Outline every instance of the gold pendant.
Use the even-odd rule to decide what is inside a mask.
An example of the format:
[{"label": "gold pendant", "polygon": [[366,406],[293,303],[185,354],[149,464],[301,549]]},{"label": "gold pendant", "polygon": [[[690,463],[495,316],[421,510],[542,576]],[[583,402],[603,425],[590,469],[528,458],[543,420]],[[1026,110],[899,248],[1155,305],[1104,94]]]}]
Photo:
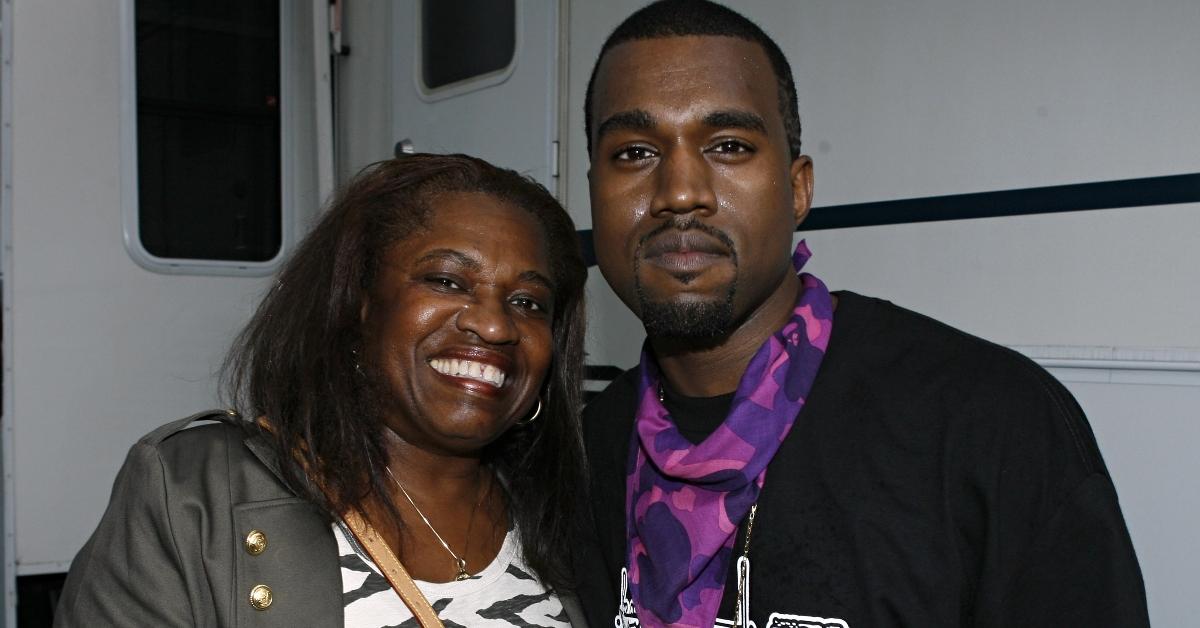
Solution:
[{"label": "gold pendant", "polygon": [[463,581],[468,579],[472,576],[466,571],[466,561],[463,559],[457,559],[457,566],[458,572],[455,578],[456,581]]}]

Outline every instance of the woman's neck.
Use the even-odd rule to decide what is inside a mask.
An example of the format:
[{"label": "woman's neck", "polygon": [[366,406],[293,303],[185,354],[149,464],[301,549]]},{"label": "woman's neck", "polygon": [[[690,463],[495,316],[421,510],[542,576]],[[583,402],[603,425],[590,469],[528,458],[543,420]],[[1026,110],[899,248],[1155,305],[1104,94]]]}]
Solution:
[{"label": "woman's neck", "polygon": [[387,476],[383,481],[388,498],[401,518],[401,527],[388,526],[380,532],[415,579],[433,582],[450,582],[458,575],[456,559],[465,559],[468,574],[478,573],[495,559],[502,545],[508,526],[508,514],[503,490],[491,469],[477,456],[460,456],[431,452],[407,443],[394,436],[389,438]]}]

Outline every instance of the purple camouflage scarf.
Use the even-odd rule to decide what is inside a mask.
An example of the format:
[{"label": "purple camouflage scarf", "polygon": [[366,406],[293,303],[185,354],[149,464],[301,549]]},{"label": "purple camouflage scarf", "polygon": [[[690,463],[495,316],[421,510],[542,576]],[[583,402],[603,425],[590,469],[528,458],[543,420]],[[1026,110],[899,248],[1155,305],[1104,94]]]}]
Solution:
[{"label": "purple camouflage scarf", "polygon": [[[829,342],[833,317],[831,296],[822,281],[807,273],[800,274],[802,289],[790,321],[766,341],[753,356],[737,388],[728,417],[704,442],[694,445],[681,435],[659,398],[660,370],[647,345],[641,357],[639,396],[626,493],[629,589],[641,626],[680,626],[712,628],[722,596],[737,528],[758,497],[768,465],[802,409]],[[792,258],[798,273],[811,254],[802,240]]]}]

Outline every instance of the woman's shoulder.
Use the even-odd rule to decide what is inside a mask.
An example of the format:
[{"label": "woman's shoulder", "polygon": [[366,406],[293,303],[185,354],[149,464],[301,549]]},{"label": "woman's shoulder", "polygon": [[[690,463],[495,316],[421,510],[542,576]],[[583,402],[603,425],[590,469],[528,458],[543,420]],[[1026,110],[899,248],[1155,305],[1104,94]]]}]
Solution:
[{"label": "woman's shoulder", "polygon": [[226,458],[232,444],[241,442],[248,434],[244,421],[232,412],[224,410],[206,410],[162,425],[139,438],[131,449],[159,459],[165,464],[171,463],[194,464],[205,459]]},{"label": "woman's shoulder", "polygon": [[254,424],[229,411],[223,410],[207,410],[167,423],[142,436],[132,447],[125,466],[137,466],[141,473],[161,473],[162,481],[177,488],[205,486],[215,480],[222,484],[234,480],[237,485],[245,485],[247,480],[253,480],[252,484],[265,484],[273,487],[279,484],[278,458],[270,444]]},{"label": "woman's shoulder", "polygon": [[163,424],[140,438],[138,444],[156,447],[173,438],[186,434],[185,440],[195,445],[195,441],[211,440],[232,429],[243,430],[243,421],[234,411],[214,409],[200,412]]}]

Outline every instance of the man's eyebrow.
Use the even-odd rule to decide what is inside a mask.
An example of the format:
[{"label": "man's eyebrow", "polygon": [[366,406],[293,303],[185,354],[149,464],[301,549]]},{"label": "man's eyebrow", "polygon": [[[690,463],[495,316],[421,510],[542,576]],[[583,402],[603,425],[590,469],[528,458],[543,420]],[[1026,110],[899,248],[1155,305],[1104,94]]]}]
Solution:
[{"label": "man's eyebrow", "polygon": [[605,134],[622,129],[643,131],[651,129],[654,123],[653,118],[646,110],[634,109],[613,114],[604,120],[597,126],[596,139],[601,139]]},{"label": "man's eyebrow", "polygon": [[760,116],[752,112],[737,110],[724,110],[710,113],[704,117],[704,124],[710,127],[740,129],[759,132],[765,134],[767,133],[765,120]]},{"label": "man's eyebrow", "polygon": [[417,263],[446,260],[474,270],[481,267],[480,263],[476,260],[461,252],[453,249],[435,249],[427,252],[418,259]]}]

